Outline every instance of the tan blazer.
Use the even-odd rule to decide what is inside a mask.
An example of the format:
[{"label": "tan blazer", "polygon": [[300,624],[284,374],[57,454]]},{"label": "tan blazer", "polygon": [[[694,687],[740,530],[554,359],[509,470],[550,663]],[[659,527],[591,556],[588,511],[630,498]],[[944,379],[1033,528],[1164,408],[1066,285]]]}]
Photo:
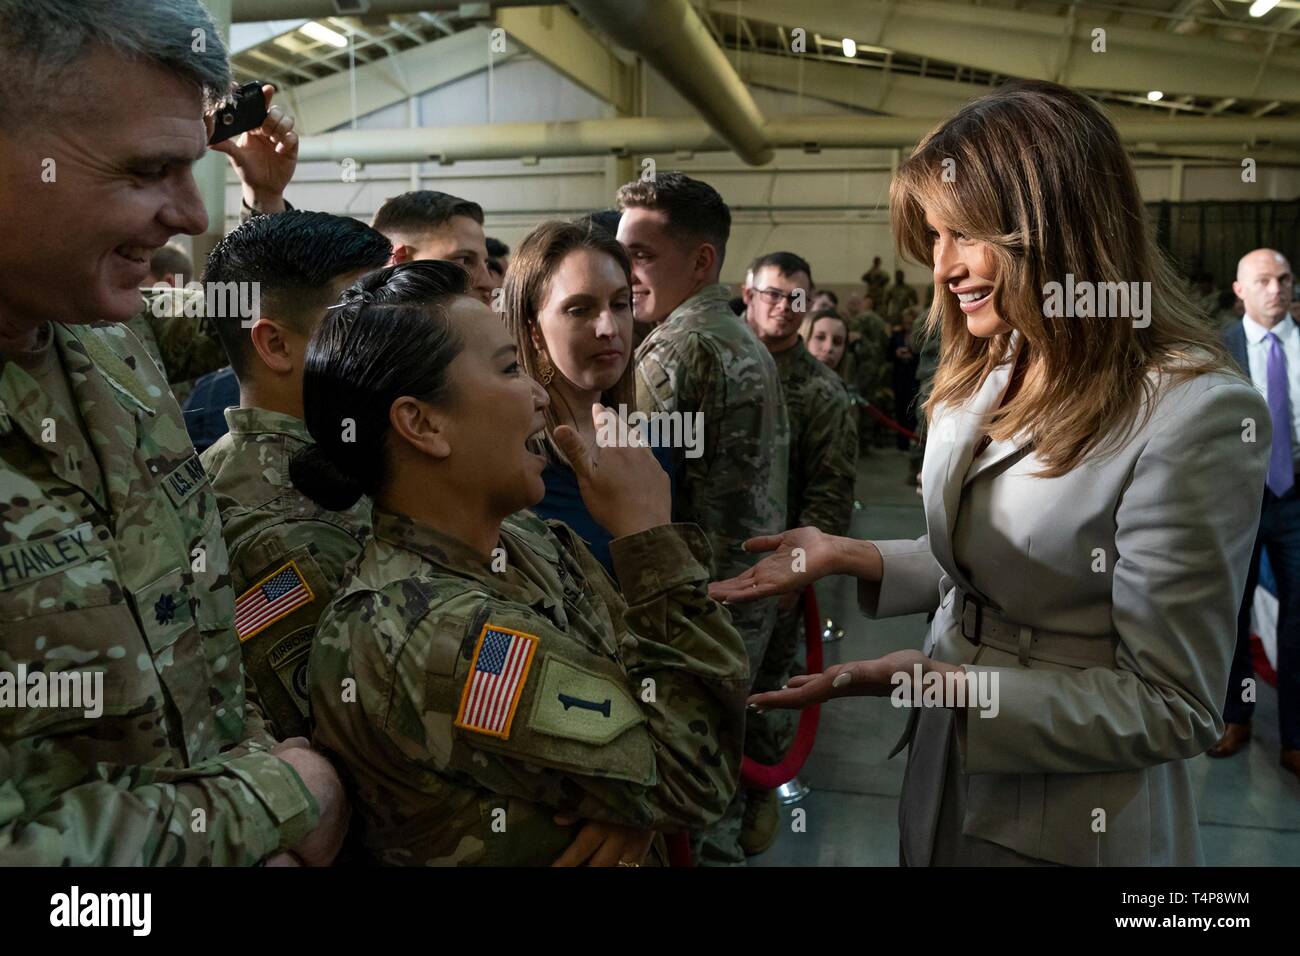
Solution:
[{"label": "tan blazer", "polygon": [[[997,406],[1011,370],[1004,363],[965,406],[940,409],[931,422],[921,480],[929,534],[915,541],[877,541],[885,562],[882,581],[858,586],[861,608],[873,618],[937,610],[923,649],[933,658],[999,674],[999,713],[992,719],[938,708],[913,709],[904,739],[912,742],[899,809],[903,851],[910,865],[928,864],[937,839],[960,842],[972,837],[1035,859],[1073,865],[1164,865],[1202,862],[1197,817],[1187,762],[1217,740],[1245,578],[1261,505],[1271,433],[1268,407],[1252,385],[1233,374],[1212,374],[1157,388],[1152,416],[1114,454],[1093,457],[1060,478],[1031,477],[1040,466],[1027,439],[994,443],[975,459],[983,413]],[[974,606],[962,592],[988,604],[998,633],[976,647],[961,632],[973,630]],[[939,832],[941,805],[960,783],[965,813],[945,815],[961,833]],[[946,781],[951,738],[959,750],[962,778]]]}]

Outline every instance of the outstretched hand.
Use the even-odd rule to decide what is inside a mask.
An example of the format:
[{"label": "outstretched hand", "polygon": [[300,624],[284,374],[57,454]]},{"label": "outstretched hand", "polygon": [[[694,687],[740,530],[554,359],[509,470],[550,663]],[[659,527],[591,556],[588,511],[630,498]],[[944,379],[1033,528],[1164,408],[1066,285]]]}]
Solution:
[{"label": "outstretched hand", "polygon": [[751,538],[743,543],[747,552],[772,552],[742,573],[732,578],[710,583],[709,596],[722,603],[741,603],[774,595],[802,591],[804,587],[829,574],[835,573],[837,551],[834,538],[813,527],[802,527],[775,534]]},{"label": "outstretched hand", "polygon": [[755,694],[749,698],[748,704],[761,711],[772,709],[801,709],[835,698],[850,696],[889,696],[896,685],[894,675],[902,672],[911,677],[914,667],[919,663],[925,671],[931,663],[920,650],[910,649],[893,652],[875,660],[848,662],[832,666],[822,673],[794,676],[782,690]]}]

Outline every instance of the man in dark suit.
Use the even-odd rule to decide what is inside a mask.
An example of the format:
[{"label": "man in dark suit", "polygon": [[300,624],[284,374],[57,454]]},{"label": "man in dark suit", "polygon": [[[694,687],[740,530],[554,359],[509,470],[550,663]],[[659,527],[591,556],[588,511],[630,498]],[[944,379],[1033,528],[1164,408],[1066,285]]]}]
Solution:
[{"label": "man in dark suit", "polygon": [[1250,740],[1255,695],[1249,646],[1250,614],[1262,551],[1266,548],[1277,585],[1279,605],[1277,632],[1278,701],[1282,765],[1300,778],[1300,475],[1300,434],[1296,430],[1300,401],[1300,329],[1290,311],[1294,278],[1287,258],[1272,249],[1258,249],[1241,258],[1233,289],[1245,306],[1245,316],[1225,329],[1224,342],[1239,366],[1268,401],[1273,424],[1273,437],[1259,530],[1250,565],[1244,597],[1238,617],[1238,638],[1224,710],[1225,734],[1207,753],[1213,757],[1228,757],[1240,751]]}]

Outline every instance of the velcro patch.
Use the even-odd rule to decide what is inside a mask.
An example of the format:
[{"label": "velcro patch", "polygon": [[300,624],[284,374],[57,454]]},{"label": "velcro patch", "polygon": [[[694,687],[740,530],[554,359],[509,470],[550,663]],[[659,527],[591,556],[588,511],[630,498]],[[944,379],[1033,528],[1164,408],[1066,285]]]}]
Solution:
[{"label": "velcro patch", "polygon": [[315,600],[315,595],[300,572],[295,561],[291,560],[269,574],[237,599],[235,609],[235,626],[239,640],[243,642],[303,606]]},{"label": "velcro patch", "polygon": [[207,479],[206,473],[198,456],[192,455],[162,478],[163,485],[174,506],[178,508],[187,500],[195,494]]},{"label": "velcro patch", "polygon": [[493,625],[489,622],[482,627],[474,652],[469,676],[463,690],[454,726],[507,740],[539,639],[537,636]]},{"label": "velcro patch", "polygon": [[537,732],[598,745],[607,744],[628,729],[644,721],[641,709],[625,686],[605,676],[550,655],[543,665],[540,687],[533,704],[528,726]]},{"label": "velcro patch", "polygon": [[20,542],[0,548],[0,589],[53,574],[64,573],[68,568],[88,560],[93,553],[91,546],[94,539],[93,527],[88,521],[74,527],[36,540]]}]

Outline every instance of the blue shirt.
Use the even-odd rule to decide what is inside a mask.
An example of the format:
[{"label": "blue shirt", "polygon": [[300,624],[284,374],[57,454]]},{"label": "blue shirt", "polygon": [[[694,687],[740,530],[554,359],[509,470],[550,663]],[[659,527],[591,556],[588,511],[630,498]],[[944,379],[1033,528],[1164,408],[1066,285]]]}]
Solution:
[{"label": "blue shirt", "polygon": [[[576,475],[566,464],[552,460],[542,474],[546,490],[545,497],[532,509],[540,518],[562,520],[572,528],[588,545],[592,553],[617,582],[608,545],[613,536],[593,518],[582,499]],[[673,448],[652,446],[651,450],[669,477],[671,486],[674,474],[672,462]]]},{"label": "blue shirt", "polygon": [[184,402],[183,413],[185,425],[196,451],[201,453],[228,432],[228,427],[224,414],[226,407],[238,407],[240,403],[239,384],[232,369],[228,366],[203,376],[196,380],[193,390]]}]

